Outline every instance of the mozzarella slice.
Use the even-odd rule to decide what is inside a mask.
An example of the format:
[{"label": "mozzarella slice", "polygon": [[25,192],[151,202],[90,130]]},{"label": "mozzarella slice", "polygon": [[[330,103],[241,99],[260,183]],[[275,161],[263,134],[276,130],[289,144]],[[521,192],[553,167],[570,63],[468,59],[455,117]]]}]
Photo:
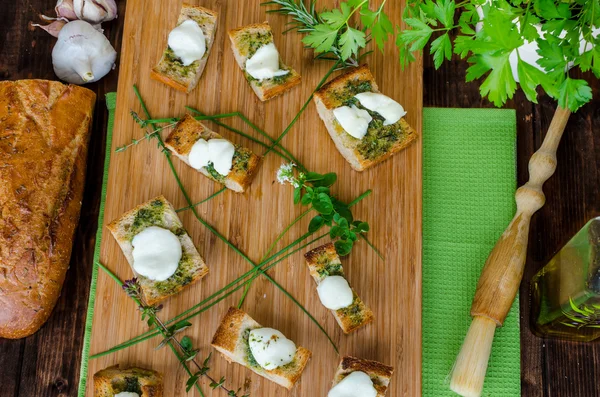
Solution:
[{"label": "mozzarella slice", "polygon": [[377,397],[377,392],[370,377],[365,373],[361,371],[356,371],[351,373],[343,379],[330,390],[327,397]]},{"label": "mozzarella slice", "polygon": [[267,79],[288,74],[289,70],[283,70],[279,69],[279,54],[273,42],[262,46],[254,53],[252,57],[246,60],[245,67],[246,72],[256,79],[259,80]]},{"label": "mozzarella slice", "polygon": [[200,169],[207,166],[211,163],[216,171],[223,176],[227,176],[231,170],[233,163],[233,157],[235,153],[235,146],[230,142],[225,139],[211,139],[207,141],[203,139],[200,139],[195,142],[188,156],[188,160],[191,166],[196,169]]},{"label": "mozzarella slice", "polygon": [[327,308],[331,310],[337,310],[351,305],[353,301],[353,293],[346,279],[341,276],[327,276],[318,284],[317,291],[322,304]]},{"label": "mozzarella slice", "polygon": [[233,158],[235,151],[234,145],[230,142],[224,139],[210,139],[208,142],[208,147],[210,160],[213,164],[214,169],[220,174],[224,176],[228,176],[233,164]]},{"label": "mozzarella slice", "polygon": [[338,122],[346,132],[355,138],[362,139],[367,133],[369,123],[372,121],[372,118],[366,110],[358,108],[353,105],[351,107],[347,106],[343,106],[333,109],[334,116]]},{"label": "mozzarella slice", "polygon": [[202,138],[194,143],[188,156],[188,160],[191,166],[196,169],[200,169],[207,166],[210,162],[209,147],[208,142]]},{"label": "mozzarella slice", "polygon": [[138,393],[132,392],[121,392],[119,393],[114,395],[114,397],[140,397]]},{"label": "mozzarella slice", "polygon": [[167,229],[155,226],[149,226],[136,235],[135,235],[132,241],[133,251],[132,253],[134,270],[139,274],[152,280],[159,281],[164,281],[174,274],[177,269],[182,256],[182,246],[177,236]]},{"label": "mozzarella slice", "polygon": [[291,362],[295,356],[296,352],[296,345],[290,340],[285,337],[280,331],[270,328],[253,329],[249,334],[249,346],[253,356],[257,363],[264,369],[271,370],[287,364]]},{"label": "mozzarella slice", "polygon": [[177,57],[181,60],[183,65],[187,66],[203,57],[206,51],[206,39],[204,34],[198,23],[192,20],[185,20],[171,31],[168,38],[168,45]]},{"label": "mozzarella slice", "polygon": [[364,92],[354,96],[358,99],[362,106],[370,110],[378,113],[385,119],[383,125],[390,125],[395,123],[407,114],[406,112],[400,104],[392,99],[380,93]]}]

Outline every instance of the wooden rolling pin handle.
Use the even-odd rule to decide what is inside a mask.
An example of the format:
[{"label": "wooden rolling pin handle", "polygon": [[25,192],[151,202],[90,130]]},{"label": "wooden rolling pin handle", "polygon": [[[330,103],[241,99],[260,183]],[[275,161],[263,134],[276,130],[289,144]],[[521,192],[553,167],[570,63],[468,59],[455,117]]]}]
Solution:
[{"label": "wooden rolling pin handle", "polygon": [[570,114],[570,110],[559,107],[555,113],[548,131],[540,149],[534,153],[529,162],[529,181],[517,190],[515,197],[517,206],[517,210],[515,216],[490,254],[480,277],[471,310],[471,316],[482,316],[494,320],[498,326],[502,325],[516,296],[523,274],[526,255],[531,216],[545,204],[545,197],[542,189],[543,183],[551,177],[556,168],[556,151]]}]

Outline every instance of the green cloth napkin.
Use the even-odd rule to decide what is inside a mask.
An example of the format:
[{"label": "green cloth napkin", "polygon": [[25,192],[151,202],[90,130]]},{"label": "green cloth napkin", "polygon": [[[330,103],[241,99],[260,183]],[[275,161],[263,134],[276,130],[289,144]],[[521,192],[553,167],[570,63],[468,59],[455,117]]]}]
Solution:
[{"label": "green cloth napkin", "polygon": [[84,335],[78,392],[78,397],[85,397],[86,386],[88,367],[90,342],[96,294],[98,267],[96,264],[99,260],[101,239],[102,239],[104,213],[109,166],[111,154],[111,147],[117,95],[116,92],[106,94],[105,98],[109,115],[106,136],[106,145],[101,197],[98,220],[98,228],[96,234],[96,239],[94,253],[94,259],[91,284],[89,294],[88,305]]},{"label": "green cloth napkin", "polygon": [[[423,113],[423,298],[422,318],[423,336],[422,364],[423,397],[456,396],[449,390],[450,372],[471,321],[469,312],[477,281],[488,254],[514,215],[515,169],[516,116],[514,110],[486,109],[458,109],[426,108]],[[482,396],[520,396],[520,344],[518,298],[503,325],[496,333]]]}]

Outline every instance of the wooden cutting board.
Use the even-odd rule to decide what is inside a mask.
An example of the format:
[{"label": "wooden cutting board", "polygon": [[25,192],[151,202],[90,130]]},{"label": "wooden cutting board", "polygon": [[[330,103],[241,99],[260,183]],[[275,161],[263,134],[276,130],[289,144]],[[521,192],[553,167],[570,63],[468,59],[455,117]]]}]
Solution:
[{"label": "wooden cutting board", "polygon": [[[125,18],[112,156],[109,173],[104,225],[146,200],[163,193],[177,209],[186,205],[164,156],[153,141],[144,141],[122,153],[114,153],[114,149],[144,135],[131,118],[130,110],[141,111],[131,86],[136,83],[153,117],[181,116],[187,104],[209,114],[240,111],[274,137],[282,132],[331,66],[330,61],[313,61],[313,51],[303,48],[299,33],[281,34],[289,18],[267,13],[259,1],[196,0],[191,2],[219,12],[217,37],[198,87],[187,96],[149,78],[151,67],[158,61],[166,44],[167,34],[174,26],[181,8],[181,1],[128,0]],[[269,273],[312,313],[336,341],[341,354],[377,360],[396,367],[387,396],[418,396],[421,392],[421,140],[375,168],[362,173],[354,172],[335,148],[312,103],[282,143],[311,171],[339,173],[333,191],[346,203],[370,188],[374,193],[352,209],[356,218],[370,223],[369,239],[380,249],[387,260],[383,261],[362,241],[342,262],[350,282],[376,315],[374,323],[350,335],[343,335],[330,312],[321,305],[301,251],[279,264]],[[243,308],[261,324],[281,330],[288,337],[314,354],[296,387],[290,392],[215,354],[211,361],[211,373],[215,378],[226,377],[226,386],[236,389],[250,379],[252,396],[326,396],[339,358],[325,337],[301,310],[263,277],[254,282]],[[244,195],[228,191],[198,207],[200,215],[257,263],[273,240],[305,207],[293,205],[292,188],[276,183],[275,174],[283,160],[272,153],[267,156],[250,190]],[[229,29],[266,20],[271,24],[282,59],[302,74],[302,84],[284,95],[262,104],[247,84],[233,56],[226,33]],[[190,211],[179,213],[183,223],[210,269],[206,278],[166,302],[159,316],[166,321],[248,271],[252,267],[198,222]],[[134,304],[109,277],[100,270],[97,286],[90,354],[101,352],[147,330]],[[421,134],[422,94],[422,68],[420,60],[401,72],[397,50],[390,41],[382,54],[378,50],[366,58],[382,92],[398,100],[408,110],[407,121]],[[160,340],[155,339],[89,362],[87,395],[93,396],[93,373],[117,363],[152,368],[165,374],[165,396],[184,396],[187,376],[169,349],[153,350]],[[193,326],[187,331],[203,358],[213,350],[209,343],[224,313],[241,298],[239,292],[192,320]],[[175,166],[193,201],[198,201],[221,188],[174,157]],[[123,280],[133,277],[129,265],[106,227],[101,247],[101,261]],[[209,126],[227,138],[262,153],[262,147],[208,122]],[[280,249],[307,231],[308,216],[277,245]],[[400,24],[404,0],[385,4],[395,26]],[[205,381],[201,383],[208,396],[225,396],[223,391],[212,392]],[[228,120],[235,126],[253,133],[238,120]],[[318,8],[334,5],[332,1],[318,1]]]}]

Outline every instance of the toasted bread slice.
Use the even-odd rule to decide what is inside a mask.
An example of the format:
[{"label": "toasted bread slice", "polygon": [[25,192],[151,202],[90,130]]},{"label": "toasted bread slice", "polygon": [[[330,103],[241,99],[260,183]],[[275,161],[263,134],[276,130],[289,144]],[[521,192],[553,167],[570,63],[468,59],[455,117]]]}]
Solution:
[{"label": "toasted bread slice", "polygon": [[[196,282],[208,273],[208,268],[192,242],[171,204],[161,195],[127,212],[107,226],[118,243],[138,280],[141,286],[147,304],[152,305],[180,292],[183,288]],[[158,226],[169,230],[177,236],[182,246],[182,256],[175,274],[163,281],[157,281],[149,279],[136,273],[133,267],[133,251],[132,240],[134,236],[149,226]]]},{"label": "toasted bread slice", "polygon": [[177,26],[186,20],[190,19],[198,23],[206,39],[206,51],[203,57],[187,66],[184,66],[171,49],[167,46],[161,58],[156,66],[152,68],[150,76],[154,79],[162,82],[178,90],[188,93],[196,86],[202,74],[206,64],[216,35],[217,21],[218,13],[199,6],[190,5],[184,3],[178,19]]},{"label": "toasted bread slice", "polygon": [[271,27],[267,22],[259,24],[254,24],[230,30],[229,34],[235,59],[242,70],[246,79],[254,91],[261,101],[265,101],[281,94],[294,86],[300,84],[301,76],[292,68],[287,66],[280,60],[280,70],[289,70],[288,74],[270,79],[258,80],[254,78],[246,72],[245,67],[246,61],[253,56],[256,51],[264,45],[274,42]]},{"label": "toasted bread slice", "polygon": [[[260,163],[261,157],[255,154],[249,149],[235,144],[235,150],[232,168],[228,175],[224,176],[218,173],[212,166],[199,169],[198,171],[212,180],[225,185],[227,188],[237,192],[244,192],[250,185],[258,169]],[[182,161],[189,165],[189,154],[194,144],[201,138],[206,140],[213,139],[226,139],[211,130],[188,114],[180,120],[165,141],[165,146]]]},{"label": "toasted bread slice", "polygon": [[346,132],[337,121],[333,113],[335,108],[351,103],[361,108],[359,101],[353,98],[357,94],[363,92],[372,92],[379,93],[378,87],[372,75],[367,66],[363,65],[333,79],[315,93],[314,98],[317,110],[338,150],[356,171],[362,171],[385,160],[406,147],[416,139],[417,135],[413,128],[402,118],[397,122],[388,126],[383,126],[383,119],[378,113],[366,109],[374,119],[370,124],[366,135],[361,139],[357,139]]},{"label": "toasted bread slice", "polygon": [[263,368],[255,361],[250,351],[248,339],[250,331],[254,329],[263,327],[244,312],[236,308],[231,307],[223,319],[212,340],[212,346],[220,352],[228,362],[235,362],[244,366],[256,373],[290,390],[299,379],[307,363],[311,356],[311,352],[302,347],[297,347],[296,355],[292,362],[284,366],[271,370],[267,370]]},{"label": "toasted bread slice", "polygon": [[375,361],[361,359],[349,356],[346,356],[342,358],[334,377],[333,386],[334,386],[351,373],[357,371],[363,372],[370,376],[375,388],[378,392],[377,397],[384,397],[389,386],[390,381],[394,368]]},{"label": "toasted bread slice", "polygon": [[[339,256],[336,251],[334,244],[330,242],[322,246],[316,248],[306,253],[305,258],[311,274],[317,285],[327,276],[340,276],[345,277]],[[347,334],[373,321],[373,313],[365,304],[352,288],[353,294],[353,301],[351,305],[345,308],[331,311],[344,333]]]},{"label": "toasted bread slice", "polygon": [[118,364],[102,370],[94,374],[94,397],[112,397],[117,394],[123,392],[131,392],[136,393],[141,397],[163,397],[163,379],[161,374],[155,371],[151,370],[133,367],[125,369],[120,369]]}]

